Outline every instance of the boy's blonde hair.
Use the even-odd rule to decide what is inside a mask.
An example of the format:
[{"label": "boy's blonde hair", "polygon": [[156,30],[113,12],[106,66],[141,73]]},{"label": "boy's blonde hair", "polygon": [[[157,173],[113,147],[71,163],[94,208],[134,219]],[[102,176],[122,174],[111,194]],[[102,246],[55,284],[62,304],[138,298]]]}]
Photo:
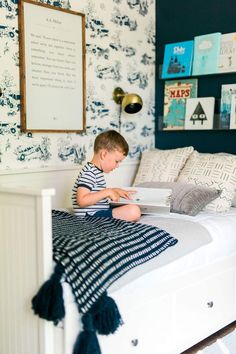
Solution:
[{"label": "boy's blonde hair", "polygon": [[126,156],[128,155],[129,149],[128,143],[126,141],[123,136],[116,131],[114,130],[111,130],[103,132],[96,137],[94,144],[94,151],[96,154],[99,150],[104,149],[111,151],[117,150],[121,152]]}]

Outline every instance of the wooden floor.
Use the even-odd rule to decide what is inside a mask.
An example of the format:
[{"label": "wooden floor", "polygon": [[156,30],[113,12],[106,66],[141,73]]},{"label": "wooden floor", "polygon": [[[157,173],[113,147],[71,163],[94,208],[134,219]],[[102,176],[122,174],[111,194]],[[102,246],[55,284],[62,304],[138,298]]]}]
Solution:
[{"label": "wooden floor", "polygon": [[215,342],[218,338],[222,338],[223,337],[232,331],[236,328],[236,321],[231,324],[227,326],[221,330],[212,335],[196,345],[190,348],[182,353],[180,354],[196,354],[198,350],[201,350]]}]

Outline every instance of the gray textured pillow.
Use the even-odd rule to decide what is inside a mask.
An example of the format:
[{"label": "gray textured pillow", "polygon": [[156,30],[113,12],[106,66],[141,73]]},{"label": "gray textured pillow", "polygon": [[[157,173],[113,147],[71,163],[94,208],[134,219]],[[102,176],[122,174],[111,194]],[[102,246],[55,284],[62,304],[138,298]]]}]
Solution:
[{"label": "gray textured pillow", "polygon": [[190,215],[190,216],[194,216],[198,214],[206,205],[221,195],[221,191],[214,188],[210,188],[181,182],[145,182],[138,185],[139,187],[154,188],[168,188],[172,189],[171,202],[171,212]]}]

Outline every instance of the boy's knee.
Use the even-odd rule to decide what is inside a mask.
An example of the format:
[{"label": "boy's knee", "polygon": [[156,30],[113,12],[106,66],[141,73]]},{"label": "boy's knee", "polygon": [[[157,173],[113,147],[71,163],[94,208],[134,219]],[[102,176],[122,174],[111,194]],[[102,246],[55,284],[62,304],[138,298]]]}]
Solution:
[{"label": "boy's knee", "polygon": [[141,211],[139,206],[135,205],[130,205],[130,216],[134,222],[135,221],[136,221],[140,219],[141,215]]}]

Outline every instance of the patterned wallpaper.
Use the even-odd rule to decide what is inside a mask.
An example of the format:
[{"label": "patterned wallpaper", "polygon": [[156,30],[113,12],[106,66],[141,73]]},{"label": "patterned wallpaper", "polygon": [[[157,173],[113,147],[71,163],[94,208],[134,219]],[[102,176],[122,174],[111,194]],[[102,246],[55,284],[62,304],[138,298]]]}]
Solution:
[{"label": "patterned wallpaper", "polygon": [[155,0],[64,0],[55,1],[49,0],[39,1],[49,4],[85,13],[86,19],[86,132],[81,134],[71,133],[21,133],[20,128],[19,60],[18,27],[18,0],[0,0],[0,84],[3,94],[0,98],[0,170],[13,169],[51,167],[66,165],[80,164],[91,157],[94,138],[99,133],[107,129],[118,129],[119,107],[112,99],[112,93],[115,87],[120,86],[124,91],[138,93],[142,98],[144,103],[143,108],[139,113],[132,115],[122,113],[122,123],[121,132],[128,141],[130,148],[129,158],[137,159],[142,151],[154,146],[154,120],[155,46]]}]

